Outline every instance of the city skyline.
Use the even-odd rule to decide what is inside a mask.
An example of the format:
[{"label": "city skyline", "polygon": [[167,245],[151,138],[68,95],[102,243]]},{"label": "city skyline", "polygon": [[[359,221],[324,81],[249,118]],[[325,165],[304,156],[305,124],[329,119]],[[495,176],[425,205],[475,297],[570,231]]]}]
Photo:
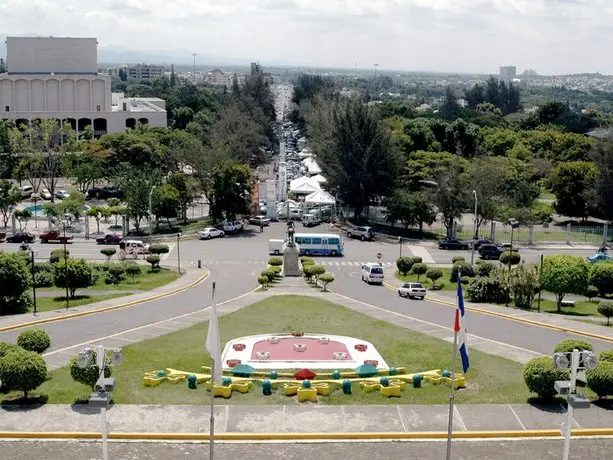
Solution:
[{"label": "city skyline", "polygon": [[526,69],[534,69],[544,75],[591,73],[613,74],[613,65],[586,51],[591,48],[604,48],[613,43],[613,38],[607,32],[607,19],[613,12],[613,6],[602,0],[472,0],[431,2],[426,0],[354,0],[350,2],[335,0],[247,0],[239,2],[203,0],[198,2],[178,0],[171,5],[159,0],[96,0],[66,0],[60,9],[54,0],[33,0],[24,5],[19,0],[5,0],[0,7],[0,30],[7,35],[37,34],[43,36],[97,37],[102,50],[125,50],[148,57],[172,55],[175,62],[190,61],[194,52],[200,61],[229,62],[258,60],[262,65],[343,68],[370,68],[377,62],[380,69],[493,74],[502,65],[516,65],[519,74]]}]

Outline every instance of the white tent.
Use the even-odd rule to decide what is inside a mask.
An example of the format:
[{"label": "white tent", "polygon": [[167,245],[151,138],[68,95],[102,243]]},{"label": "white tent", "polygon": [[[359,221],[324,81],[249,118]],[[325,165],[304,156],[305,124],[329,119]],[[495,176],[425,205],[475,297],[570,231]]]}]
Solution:
[{"label": "white tent", "polygon": [[307,168],[309,174],[314,175],[319,174],[323,171],[321,169],[315,160],[311,157],[307,158],[306,158],[302,161],[303,165]]},{"label": "white tent", "polygon": [[323,190],[319,190],[312,193],[305,198],[305,203],[318,204],[335,204],[336,201],[334,197],[327,192]]},{"label": "white tent", "polygon": [[306,194],[310,194],[317,191],[321,189],[319,183],[315,181],[308,177],[303,176],[303,177],[298,178],[291,181],[289,191],[293,193]]},{"label": "white tent", "polygon": [[313,180],[320,184],[323,183],[327,182],[327,180],[323,175],[319,174],[316,175],[311,177],[311,180]]}]

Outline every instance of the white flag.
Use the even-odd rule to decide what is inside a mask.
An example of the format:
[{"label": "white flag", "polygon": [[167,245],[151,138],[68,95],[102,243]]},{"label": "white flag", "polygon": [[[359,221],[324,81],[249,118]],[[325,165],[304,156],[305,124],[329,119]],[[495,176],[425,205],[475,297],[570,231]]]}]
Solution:
[{"label": "white flag", "polygon": [[214,383],[221,383],[222,370],[220,342],[219,331],[217,317],[217,312],[214,293],[215,289],[215,283],[213,283],[213,297],[210,321],[209,322],[208,332],[205,346],[215,364],[214,369],[214,375],[211,376]]}]

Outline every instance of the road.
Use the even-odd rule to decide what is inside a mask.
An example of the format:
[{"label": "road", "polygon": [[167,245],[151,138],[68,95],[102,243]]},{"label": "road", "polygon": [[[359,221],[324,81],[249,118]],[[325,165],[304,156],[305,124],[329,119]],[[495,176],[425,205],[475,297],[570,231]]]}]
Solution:
[{"label": "road", "polygon": [[[381,442],[373,443],[363,442],[299,443],[216,443],[215,448],[215,458],[227,460],[250,458],[257,459],[286,460],[308,458],[350,458],[356,460],[403,460],[410,458],[438,459],[444,457],[447,443],[439,441],[417,441],[413,442]],[[522,460],[529,458],[544,460],[556,460],[562,457],[563,441],[558,439],[534,440],[515,439],[517,440],[454,441],[452,448],[453,459],[504,460]],[[0,449],[4,458],[27,460],[44,458],[48,460],[76,460],[101,458],[101,442],[60,440],[56,441],[7,440],[0,442]],[[109,457],[113,459],[128,459],[209,458],[209,443],[177,442],[109,442]],[[571,442],[570,457],[576,460],[608,458],[613,450],[613,439],[575,439]]]}]

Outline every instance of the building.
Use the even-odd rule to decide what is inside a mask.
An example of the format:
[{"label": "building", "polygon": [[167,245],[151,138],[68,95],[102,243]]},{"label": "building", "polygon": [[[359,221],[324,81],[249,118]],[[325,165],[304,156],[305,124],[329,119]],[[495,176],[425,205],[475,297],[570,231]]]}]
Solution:
[{"label": "building", "polygon": [[128,78],[138,80],[146,80],[159,78],[163,76],[165,72],[164,66],[156,65],[138,64],[128,66]]},{"label": "building", "polygon": [[155,126],[167,126],[167,115],[164,104],[148,99],[128,98],[111,95],[111,76],[98,73],[97,56],[97,40],[93,38],[13,37],[6,39],[8,63],[7,73],[0,75],[0,119],[13,119],[18,124],[28,124],[31,120],[52,118],[71,125],[78,133],[91,125],[96,137],[109,133],[119,132],[135,127],[138,122]]},{"label": "building", "polygon": [[500,68],[499,75],[502,80],[511,80],[515,79],[517,74],[516,71],[516,67],[514,66],[501,66]]},{"label": "building", "polygon": [[224,72],[219,69],[213,69],[212,71],[208,72],[204,75],[204,82],[211,85],[220,86],[225,86],[229,88],[232,86],[234,77],[236,75],[238,82],[239,86],[242,86],[245,82],[245,75],[236,73],[228,72]]}]

